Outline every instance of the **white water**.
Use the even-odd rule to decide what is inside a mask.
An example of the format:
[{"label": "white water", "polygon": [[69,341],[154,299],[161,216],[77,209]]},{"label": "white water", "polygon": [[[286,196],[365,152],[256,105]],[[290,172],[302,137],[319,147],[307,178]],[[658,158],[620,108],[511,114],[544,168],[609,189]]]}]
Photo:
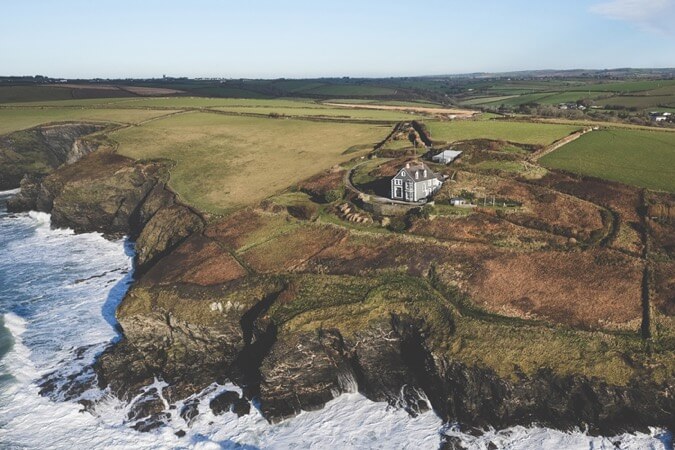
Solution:
[{"label": "white water", "polygon": [[[580,432],[566,433],[548,429],[515,427],[507,430],[489,432],[478,438],[442,426],[441,420],[430,411],[412,419],[405,412],[366,399],[358,394],[345,394],[330,402],[320,411],[306,412],[276,425],[269,425],[256,410],[240,419],[233,412],[214,417],[208,406],[208,401],[224,389],[240,391],[234,386],[212,386],[200,395],[200,414],[190,428],[178,415],[181,404],[171,411],[170,425],[147,433],[137,432],[124,423],[127,407],[96,389],[84,393],[81,397],[101,399],[93,415],[74,402],[54,401],[39,395],[35,381],[56,369],[61,377],[82,370],[115,336],[113,313],[130,280],[131,254],[123,241],[109,242],[97,234],[76,235],[66,230],[49,230],[49,216],[33,213],[10,217],[0,212],[0,308],[4,324],[0,320],[0,332],[11,333],[14,344],[4,356],[0,350],[0,448],[63,449],[193,448],[198,449],[243,448],[395,448],[438,448],[441,433],[459,436],[467,448],[486,449],[490,442],[509,449],[615,449],[614,441],[621,440],[621,449],[668,449],[669,436],[656,429],[650,435],[638,433],[611,438],[591,437]],[[183,438],[173,434],[179,429],[188,432]],[[78,358],[76,349],[89,346]],[[161,389],[164,384],[158,380],[153,387]]]}]

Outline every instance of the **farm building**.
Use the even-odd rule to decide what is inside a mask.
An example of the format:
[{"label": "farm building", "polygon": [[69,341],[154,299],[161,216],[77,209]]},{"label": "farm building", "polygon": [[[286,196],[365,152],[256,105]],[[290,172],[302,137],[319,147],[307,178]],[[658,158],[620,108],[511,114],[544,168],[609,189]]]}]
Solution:
[{"label": "farm building", "polygon": [[391,199],[412,202],[418,202],[424,200],[441,188],[442,183],[441,179],[422,162],[413,164],[408,163],[391,179]]},{"label": "farm building", "polygon": [[466,199],[465,199],[461,197],[454,197],[450,199],[450,205],[455,206],[462,206],[467,204]]},{"label": "farm building", "polygon": [[669,112],[650,112],[650,116],[653,121],[658,122],[664,122],[670,120],[672,114]]},{"label": "farm building", "polygon": [[459,156],[463,152],[452,150],[445,150],[440,153],[432,157],[432,161],[443,164],[449,164]]}]

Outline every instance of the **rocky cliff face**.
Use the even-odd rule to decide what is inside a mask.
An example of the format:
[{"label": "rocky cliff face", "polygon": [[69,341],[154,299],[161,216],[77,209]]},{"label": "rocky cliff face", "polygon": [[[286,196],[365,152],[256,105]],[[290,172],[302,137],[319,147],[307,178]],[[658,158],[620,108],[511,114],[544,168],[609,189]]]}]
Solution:
[{"label": "rocky cliff face", "polygon": [[99,147],[96,142],[87,140],[82,137],[101,130],[106,127],[99,124],[89,124],[75,123],[43,126],[11,133],[0,137],[0,191],[19,187],[20,182],[25,175],[34,177],[44,176],[63,164],[70,164]]},{"label": "rocky cliff face", "polygon": [[[124,337],[101,355],[95,366],[99,384],[120,397],[135,401],[130,418],[140,429],[150,429],[167,419],[156,391],[141,389],[159,378],[170,384],[163,396],[172,403],[203,391],[210,384],[230,380],[243,387],[245,400],[224,395],[213,402],[214,411],[233,407],[245,414],[247,400],[255,403],[269,420],[274,421],[320,407],[341,392],[359,391],[373,400],[385,400],[414,414],[431,407],[444,419],[478,427],[536,423],[561,428],[588,426],[592,432],[610,433],[656,425],[672,426],[675,406],[672,377],[653,378],[648,370],[639,369],[628,384],[613,383],[581,374],[561,374],[547,369],[526,373],[515,367],[508,377],[485,365],[467,362],[457,349],[447,348],[458,332],[458,324],[470,319],[422,279],[428,268],[411,264],[411,272],[401,272],[401,257],[372,259],[354,276],[350,271],[361,259],[362,247],[321,255],[325,245],[339,245],[345,238],[326,227],[304,228],[286,213],[250,212],[207,225],[198,213],[181,204],[165,185],[168,175],[166,162],[136,162],[110,152],[98,151],[39,180],[25,180],[22,192],[9,207],[37,209],[52,213],[53,223],[80,231],[98,231],[115,235],[128,234],[137,240],[137,280],[116,312]],[[268,245],[275,235],[290,240],[276,248]],[[458,345],[471,348],[472,343],[463,337]],[[340,258],[340,264],[328,264],[329,258]],[[185,418],[196,414],[186,406]],[[415,256],[408,251],[406,261]]]},{"label": "rocky cliff face", "polygon": [[138,240],[138,270],[143,273],[153,260],[168,252],[189,235],[203,227],[204,222],[196,212],[176,202],[175,195],[166,188],[165,182],[168,176],[167,164],[158,162],[138,163],[104,149],[84,156],[77,164],[63,166],[47,177],[28,176],[21,182],[21,193],[7,203],[8,211],[36,210],[52,213],[52,226],[72,228],[77,232],[96,231],[115,236],[127,235]]}]

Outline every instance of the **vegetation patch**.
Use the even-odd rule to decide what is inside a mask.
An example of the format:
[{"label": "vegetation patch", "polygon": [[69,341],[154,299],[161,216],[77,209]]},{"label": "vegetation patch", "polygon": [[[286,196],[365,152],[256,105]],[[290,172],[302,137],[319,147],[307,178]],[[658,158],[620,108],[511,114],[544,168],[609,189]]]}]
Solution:
[{"label": "vegetation patch", "polygon": [[579,130],[579,127],[568,125],[546,124],[498,120],[481,121],[475,120],[458,120],[449,122],[431,121],[426,122],[433,140],[437,141],[452,142],[476,139],[486,139],[507,141],[521,144],[542,145],[547,145],[572,133]]},{"label": "vegetation patch", "polygon": [[174,160],[176,164],[172,170],[170,184],[184,201],[206,212],[224,213],[238,207],[253,204],[329,167],[352,158],[355,154],[343,155],[346,149],[359,144],[371,144],[371,148],[389,132],[389,128],[372,125],[238,117],[201,113],[191,113],[151,122],[141,127],[128,128],[112,134],[112,138],[119,142],[119,152],[136,159],[163,158]]},{"label": "vegetation patch", "polygon": [[544,166],[621,182],[635,186],[671,192],[675,191],[675,133],[652,131],[612,129],[589,132],[576,140],[541,158],[539,162]]},{"label": "vegetation patch", "polygon": [[563,323],[578,327],[589,328],[626,327],[637,330],[641,319],[641,289],[643,265],[638,259],[626,256],[616,251],[594,250],[583,252],[545,252],[534,254],[509,254],[487,261],[471,279],[469,292],[475,302],[493,312],[505,315],[528,318],[533,317],[544,318],[555,323]]}]

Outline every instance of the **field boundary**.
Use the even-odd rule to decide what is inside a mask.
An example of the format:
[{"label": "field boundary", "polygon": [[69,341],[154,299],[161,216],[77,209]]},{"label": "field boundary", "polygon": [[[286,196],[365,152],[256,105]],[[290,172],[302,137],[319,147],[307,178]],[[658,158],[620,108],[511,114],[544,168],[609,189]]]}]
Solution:
[{"label": "field boundary", "polygon": [[574,141],[584,135],[596,129],[596,127],[587,127],[583,129],[557,141],[546,147],[531,154],[527,159],[530,162],[536,162],[542,157],[560,148],[569,143]]}]

